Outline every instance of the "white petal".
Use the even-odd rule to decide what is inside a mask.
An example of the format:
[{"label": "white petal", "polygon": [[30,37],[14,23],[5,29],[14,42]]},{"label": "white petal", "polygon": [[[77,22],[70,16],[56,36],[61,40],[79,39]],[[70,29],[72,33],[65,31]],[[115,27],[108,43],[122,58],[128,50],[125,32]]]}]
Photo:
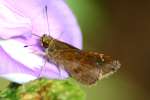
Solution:
[{"label": "white petal", "polygon": [[1,77],[8,79],[8,80],[22,84],[33,80],[37,79],[37,77],[29,75],[30,74],[19,73],[15,73],[11,74],[12,73],[9,74],[1,75]]}]

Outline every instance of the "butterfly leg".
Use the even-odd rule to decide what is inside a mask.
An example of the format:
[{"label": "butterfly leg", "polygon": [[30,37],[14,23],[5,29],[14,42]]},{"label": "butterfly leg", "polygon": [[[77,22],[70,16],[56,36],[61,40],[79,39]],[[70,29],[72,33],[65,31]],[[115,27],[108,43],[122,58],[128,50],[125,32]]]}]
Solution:
[{"label": "butterfly leg", "polygon": [[45,67],[48,60],[47,54],[44,52],[42,52],[35,50],[30,53],[32,53],[41,57],[42,57],[42,59],[43,61],[41,62],[44,62],[40,69],[39,73],[40,74],[36,77],[41,78],[42,73],[44,69],[44,67]]},{"label": "butterfly leg", "polygon": [[42,65],[39,73],[38,78],[40,78],[44,69],[44,67],[45,67],[48,60],[47,56],[45,54],[44,58],[44,62],[43,67]]},{"label": "butterfly leg", "polygon": [[60,66],[57,62],[56,66],[58,70],[59,74],[60,79],[61,77],[61,71]]}]

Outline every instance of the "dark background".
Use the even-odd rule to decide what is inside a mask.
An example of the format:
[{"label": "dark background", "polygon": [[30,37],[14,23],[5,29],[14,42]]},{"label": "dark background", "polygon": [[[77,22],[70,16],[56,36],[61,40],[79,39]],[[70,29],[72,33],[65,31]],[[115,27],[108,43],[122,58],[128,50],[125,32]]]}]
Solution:
[{"label": "dark background", "polygon": [[111,76],[106,79],[99,81],[97,85],[93,87],[83,87],[87,93],[87,100],[150,100],[150,0],[137,1],[139,0],[67,0],[69,5],[72,9],[77,18],[83,33],[83,47],[85,50],[89,50],[102,52],[106,54],[111,55],[119,59],[122,64],[121,68],[118,72]]}]

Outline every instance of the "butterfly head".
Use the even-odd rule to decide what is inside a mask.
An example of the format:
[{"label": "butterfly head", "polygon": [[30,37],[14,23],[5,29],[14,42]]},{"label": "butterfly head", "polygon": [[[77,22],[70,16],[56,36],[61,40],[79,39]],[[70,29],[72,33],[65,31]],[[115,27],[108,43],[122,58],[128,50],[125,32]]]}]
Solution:
[{"label": "butterfly head", "polygon": [[45,34],[40,38],[41,44],[44,48],[48,48],[50,44],[53,39],[52,37]]}]

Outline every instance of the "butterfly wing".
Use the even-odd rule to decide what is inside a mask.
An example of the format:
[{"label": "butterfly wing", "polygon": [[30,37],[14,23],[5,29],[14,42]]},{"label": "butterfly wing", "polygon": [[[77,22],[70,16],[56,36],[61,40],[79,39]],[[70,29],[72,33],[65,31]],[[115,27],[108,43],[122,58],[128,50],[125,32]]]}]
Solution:
[{"label": "butterfly wing", "polygon": [[[57,60],[57,63],[63,66],[64,66],[65,69],[70,75],[72,77],[78,81],[84,84],[91,85],[89,84],[93,84],[99,79],[101,70],[101,65],[102,63],[98,56],[93,56],[93,55],[86,52],[80,51],[82,50],[74,49],[70,49],[72,50],[67,50],[57,51],[57,54],[59,51],[59,56],[58,56],[54,59]],[[99,63],[96,62],[99,60]],[[61,56],[60,55],[61,54]]]}]

